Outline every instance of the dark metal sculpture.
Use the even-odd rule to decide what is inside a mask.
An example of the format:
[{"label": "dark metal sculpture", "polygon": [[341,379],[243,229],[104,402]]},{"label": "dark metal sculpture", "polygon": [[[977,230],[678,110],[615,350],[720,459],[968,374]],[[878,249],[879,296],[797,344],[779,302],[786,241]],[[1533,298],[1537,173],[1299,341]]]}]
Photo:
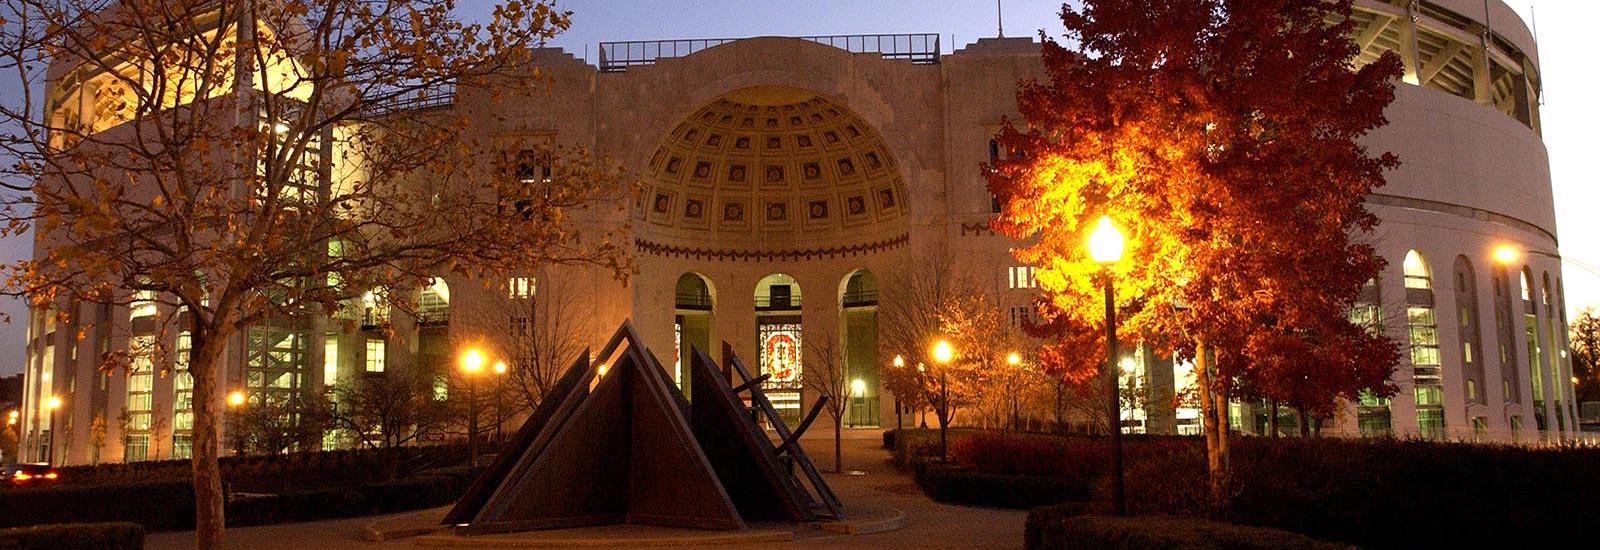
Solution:
[{"label": "dark metal sculpture", "polygon": [[[718,368],[701,350],[689,351],[694,405],[674,386],[656,358],[643,344],[626,321],[592,363],[586,353],[572,365],[491,466],[468,490],[443,521],[464,534],[473,534],[625,523],[719,529],[745,529],[746,519],[801,521],[840,516],[838,502],[796,441],[803,429],[790,433],[759,389],[763,378],[751,378],[725,345],[726,370]],[[754,416],[763,415],[784,444],[775,447]],[[795,467],[805,471],[815,498],[792,472]],[[749,391],[754,409],[747,409],[738,394]],[[734,375],[741,377],[737,392],[729,383]]]}]

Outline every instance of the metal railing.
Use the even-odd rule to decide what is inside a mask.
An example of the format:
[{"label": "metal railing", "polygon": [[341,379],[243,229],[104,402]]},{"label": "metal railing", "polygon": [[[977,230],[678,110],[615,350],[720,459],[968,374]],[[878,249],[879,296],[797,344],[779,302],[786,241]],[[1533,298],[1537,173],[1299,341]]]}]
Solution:
[{"label": "metal railing", "polygon": [[[887,59],[903,59],[915,64],[938,64],[941,53],[940,36],[935,33],[905,34],[835,35],[792,37],[842,49],[854,53],[876,53]],[[683,57],[719,45],[740,40],[743,38],[694,39],[603,42],[599,44],[600,70],[604,72],[621,72],[631,66],[654,64],[658,59]]]},{"label": "metal railing", "polygon": [[385,101],[376,102],[366,105],[362,109],[362,116],[379,117],[405,111],[413,111],[437,108],[453,105],[457,91],[455,82],[448,82],[419,93],[408,93],[393,97]]}]

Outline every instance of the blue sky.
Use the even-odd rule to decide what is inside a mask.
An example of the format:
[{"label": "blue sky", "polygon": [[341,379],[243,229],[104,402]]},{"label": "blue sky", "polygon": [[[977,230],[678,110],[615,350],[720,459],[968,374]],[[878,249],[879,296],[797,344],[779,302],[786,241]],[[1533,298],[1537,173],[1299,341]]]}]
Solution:
[{"label": "blue sky", "polygon": [[[750,1],[724,0],[691,1],[592,0],[562,2],[562,7],[575,11],[573,27],[551,44],[592,59],[599,41],[798,35],[940,33],[944,51],[949,52],[982,37],[997,35],[996,3],[991,0],[875,0]],[[1600,203],[1600,190],[1596,190],[1592,130],[1600,126],[1600,104],[1592,95],[1600,80],[1589,52],[1593,21],[1600,20],[1600,2],[1584,0],[1508,0],[1526,21],[1536,12],[1545,87],[1543,112],[1544,138],[1550,153],[1562,254],[1571,259],[1565,269],[1569,311],[1600,304],[1600,260],[1600,218],[1591,210]],[[1003,19],[1006,36],[1034,36],[1041,29],[1058,36],[1060,0],[1004,0]],[[0,375],[22,370],[25,308],[13,300],[0,301],[0,312],[10,313],[14,322],[0,326]],[[0,262],[28,257],[32,245],[25,239],[0,240]],[[462,9],[486,11],[487,1],[465,0]],[[0,90],[14,89],[14,82],[0,82]]]}]

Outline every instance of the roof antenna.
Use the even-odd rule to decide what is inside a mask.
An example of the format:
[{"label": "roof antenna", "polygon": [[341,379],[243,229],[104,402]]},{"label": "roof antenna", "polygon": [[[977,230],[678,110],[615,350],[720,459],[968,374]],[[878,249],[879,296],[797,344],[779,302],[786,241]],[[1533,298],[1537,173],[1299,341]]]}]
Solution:
[{"label": "roof antenna", "polygon": [[1003,16],[1001,7],[1002,0],[996,0],[997,18],[998,38],[1004,38],[1003,25]]}]

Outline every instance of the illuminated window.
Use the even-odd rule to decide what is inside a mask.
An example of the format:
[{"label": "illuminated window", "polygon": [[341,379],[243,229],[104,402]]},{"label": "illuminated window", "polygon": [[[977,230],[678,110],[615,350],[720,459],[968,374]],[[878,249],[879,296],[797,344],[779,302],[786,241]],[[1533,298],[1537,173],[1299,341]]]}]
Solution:
[{"label": "illuminated window", "polygon": [[332,386],[337,383],[338,373],[338,342],[336,334],[331,333],[325,336],[324,355],[324,372],[323,381],[325,386]]},{"label": "illuminated window", "polygon": [[157,305],[155,301],[155,292],[150,290],[140,290],[135,293],[129,307],[129,315],[130,319],[152,316],[156,315],[157,311]]},{"label": "illuminated window", "polygon": [[1406,289],[1431,289],[1431,275],[1427,263],[1419,252],[1411,249],[1404,258],[1403,265]]},{"label": "illuminated window", "polygon": [[120,419],[128,442],[125,448],[124,461],[140,461],[149,459],[148,453],[151,422],[153,375],[153,357],[155,342],[153,335],[141,335],[130,338],[129,347],[130,359],[126,393],[125,410]]},{"label": "illuminated window", "polygon": [[172,433],[173,443],[172,447],[173,454],[172,458],[189,458],[191,451],[191,435],[193,427],[193,377],[189,369],[189,359],[192,348],[192,340],[189,332],[181,332],[177,337],[174,367],[176,371],[173,380],[174,395]]},{"label": "illuminated window", "polygon": [[384,372],[386,360],[385,356],[386,352],[386,341],[376,338],[370,338],[366,342],[365,371],[371,373],[379,373]]},{"label": "illuminated window", "polygon": [[508,298],[531,298],[537,292],[537,282],[535,278],[531,277],[513,277],[508,280]]},{"label": "illuminated window", "polygon": [[1034,268],[1029,266],[1014,266],[1008,268],[1008,278],[1009,288],[1014,289],[1030,289],[1037,288],[1037,282],[1034,275]]},{"label": "illuminated window", "polygon": [[1436,366],[1440,365],[1435,314],[1433,308],[1423,307],[1407,307],[1407,314],[1409,341],[1411,348],[1410,354],[1413,366]]}]

